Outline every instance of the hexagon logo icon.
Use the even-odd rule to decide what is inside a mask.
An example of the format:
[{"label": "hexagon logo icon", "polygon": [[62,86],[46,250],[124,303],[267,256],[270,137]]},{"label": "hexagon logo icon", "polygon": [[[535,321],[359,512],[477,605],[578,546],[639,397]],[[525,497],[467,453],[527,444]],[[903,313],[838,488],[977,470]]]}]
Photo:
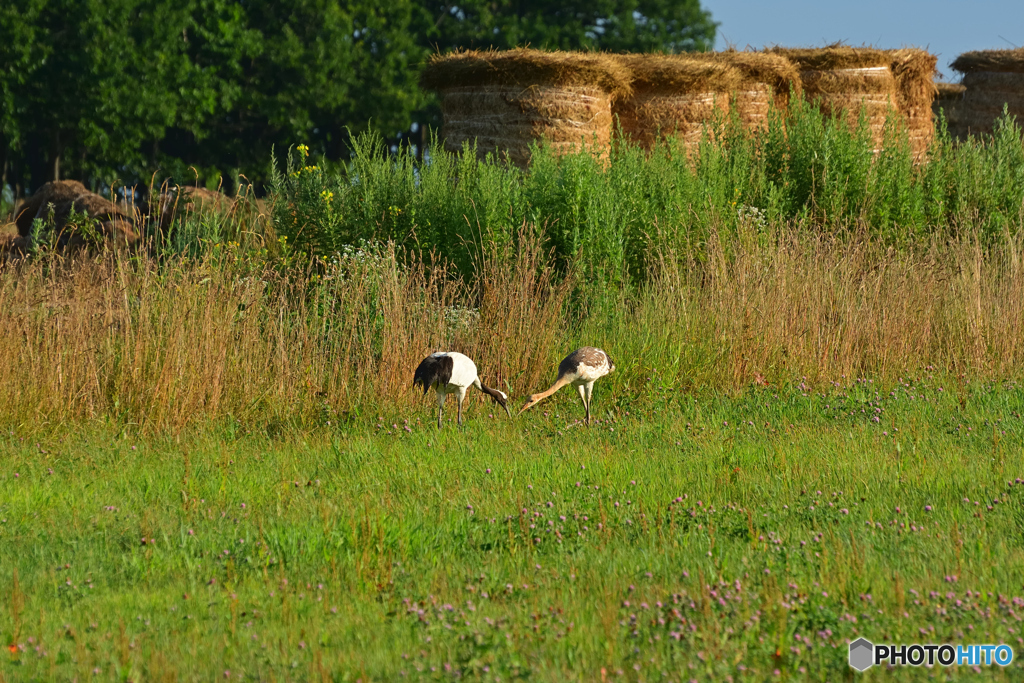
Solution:
[{"label": "hexagon logo icon", "polygon": [[859,671],[864,671],[873,665],[873,651],[874,647],[872,643],[861,637],[849,644],[849,665],[853,668]]}]

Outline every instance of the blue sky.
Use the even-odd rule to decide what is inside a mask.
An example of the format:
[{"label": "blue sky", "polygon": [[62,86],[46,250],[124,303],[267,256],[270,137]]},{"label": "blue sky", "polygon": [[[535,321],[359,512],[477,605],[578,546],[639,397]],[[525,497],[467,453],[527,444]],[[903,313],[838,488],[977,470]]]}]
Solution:
[{"label": "blue sky", "polygon": [[840,40],[852,45],[870,44],[881,48],[922,47],[938,55],[938,66],[944,80],[958,80],[960,75],[947,67],[961,52],[979,49],[1001,49],[1024,46],[1024,0],[931,0],[846,0],[839,2],[804,0],[777,0],[773,2],[760,2],[752,0],[702,0],[702,4],[719,24],[716,50],[731,44],[739,49],[749,46],[757,48],[776,44],[789,47],[819,46]]}]

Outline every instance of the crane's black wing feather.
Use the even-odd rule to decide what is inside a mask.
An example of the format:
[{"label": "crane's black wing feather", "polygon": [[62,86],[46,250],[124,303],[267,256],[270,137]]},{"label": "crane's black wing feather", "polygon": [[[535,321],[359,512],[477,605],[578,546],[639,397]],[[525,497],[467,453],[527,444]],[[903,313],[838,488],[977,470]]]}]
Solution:
[{"label": "crane's black wing feather", "polygon": [[423,387],[424,395],[434,384],[447,385],[451,379],[453,368],[453,359],[446,355],[437,356],[433,355],[424,359],[417,368],[414,374],[414,385],[419,384]]}]

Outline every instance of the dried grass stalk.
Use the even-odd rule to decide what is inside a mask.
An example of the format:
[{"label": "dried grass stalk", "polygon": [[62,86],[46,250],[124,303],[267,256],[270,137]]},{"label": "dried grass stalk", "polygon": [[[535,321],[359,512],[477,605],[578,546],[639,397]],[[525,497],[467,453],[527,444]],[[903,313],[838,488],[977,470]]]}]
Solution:
[{"label": "dried grass stalk", "polygon": [[464,51],[432,56],[421,77],[421,84],[428,89],[442,91],[452,88],[503,85],[524,87],[541,84],[551,86],[597,86],[612,96],[628,94],[630,76],[628,71],[618,59],[609,54],[514,49],[505,51]]},{"label": "dried grass stalk", "polygon": [[[1002,378],[1017,376],[1024,354],[1020,340],[1024,330],[1024,272],[1019,263],[1020,239],[989,249],[973,238],[937,242],[896,252],[883,243],[839,240],[825,235],[781,234],[767,243],[734,241],[712,234],[706,263],[671,263],[657,272],[658,283],[640,310],[641,328],[664,328],[688,340],[692,355],[679,361],[693,367],[686,379],[699,386],[743,385],[783,368],[782,377],[803,376],[822,385],[841,375],[898,378],[911,369],[934,363],[952,373],[969,372],[978,377]],[[707,361],[711,349],[715,360]]]},{"label": "dried grass stalk", "polygon": [[791,61],[799,70],[806,71],[868,68],[890,65],[891,58],[887,51],[865,47],[855,47],[839,45],[832,45],[822,48],[789,48],[775,47],[768,50],[769,53],[780,55]]}]

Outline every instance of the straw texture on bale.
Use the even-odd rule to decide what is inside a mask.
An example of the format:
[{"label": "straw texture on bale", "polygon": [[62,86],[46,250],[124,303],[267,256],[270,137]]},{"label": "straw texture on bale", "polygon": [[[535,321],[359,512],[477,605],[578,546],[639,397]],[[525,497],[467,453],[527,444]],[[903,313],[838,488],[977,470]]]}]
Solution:
[{"label": "straw texture on bale", "polygon": [[845,46],[830,46],[818,49],[772,48],[772,52],[787,57],[800,69],[804,94],[808,100],[817,102],[820,110],[828,115],[844,118],[855,125],[863,109],[877,151],[881,149],[886,121],[897,106],[897,85],[891,67],[892,56],[888,52],[871,48],[857,48]]},{"label": "straw texture on bale", "polygon": [[1024,120],[1024,49],[968,52],[960,56],[950,66],[964,74],[963,83],[966,89],[961,104],[961,124],[969,134],[992,134],[996,119],[1002,116],[1004,105],[1010,115]]},{"label": "straw texture on bale", "polygon": [[1024,74],[1024,47],[1008,50],[995,50],[973,51],[962,54],[950,65],[953,69],[962,73],[968,73],[980,71],[988,72],[1015,73]]},{"label": "straw texture on bale", "polygon": [[936,71],[937,57],[924,50],[908,48],[891,51],[892,60],[890,66],[896,82],[898,107],[906,122],[912,153],[917,161],[923,158],[934,137],[934,124],[932,110],[932,103],[936,93],[934,78]]},{"label": "straw texture on bale", "polygon": [[778,109],[785,109],[788,105],[791,94],[799,95],[801,91],[800,73],[796,67],[787,57],[771,52],[762,52],[728,50],[721,52],[707,53],[708,57],[716,61],[720,61],[734,67],[742,77],[742,82],[734,93],[733,104],[741,121],[749,128],[762,127],[766,123],[770,99]]},{"label": "straw texture on bale", "polygon": [[[739,70],[725,62],[698,53],[686,55],[621,55],[620,60],[632,73],[632,93],[616,101],[614,111],[624,136],[649,150],[660,137],[678,137],[691,152],[699,143],[704,127],[718,115],[725,115],[728,111],[731,94],[744,88],[744,78]],[[767,88],[756,89],[753,84],[747,87],[767,104]]]},{"label": "straw texture on bale", "polygon": [[557,153],[589,148],[599,156],[606,155],[610,147],[612,127],[612,100],[629,93],[629,73],[619,61],[609,55],[593,53],[545,52],[533,50],[518,49],[502,52],[468,51],[433,57],[421,77],[422,85],[440,91],[443,122],[441,134],[447,149],[457,151],[466,143],[475,145],[479,156],[495,153],[520,166],[528,164],[530,144],[545,139]]}]

